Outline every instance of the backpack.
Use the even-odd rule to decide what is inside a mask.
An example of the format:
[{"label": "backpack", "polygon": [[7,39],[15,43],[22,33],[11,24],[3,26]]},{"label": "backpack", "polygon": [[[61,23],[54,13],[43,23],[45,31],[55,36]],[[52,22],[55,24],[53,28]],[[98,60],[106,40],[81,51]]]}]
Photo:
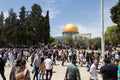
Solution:
[{"label": "backpack", "polygon": [[28,73],[28,69],[26,68],[22,71],[18,71],[20,70],[16,69],[15,74],[15,79],[18,80],[26,80],[27,74]]}]

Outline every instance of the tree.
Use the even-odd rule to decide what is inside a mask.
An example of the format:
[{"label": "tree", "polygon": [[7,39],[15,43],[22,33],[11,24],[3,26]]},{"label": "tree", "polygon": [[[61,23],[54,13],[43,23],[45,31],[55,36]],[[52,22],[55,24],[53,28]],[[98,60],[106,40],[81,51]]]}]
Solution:
[{"label": "tree", "polygon": [[[108,29],[108,33],[110,29],[110,33],[111,32],[110,35],[111,34],[115,34],[110,36],[107,32],[107,35],[110,42],[112,45],[116,45],[120,43],[120,0],[119,1],[115,6],[111,8],[110,13],[111,11],[111,18],[114,23],[117,24],[117,28],[116,25],[114,29],[111,25],[111,28]],[[114,37],[114,40],[112,40],[112,37]],[[112,32],[111,31],[113,31],[115,32]]]},{"label": "tree", "polygon": [[49,11],[47,11],[47,14],[46,14],[44,22],[45,22],[44,25],[44,42],[46,45],[49,41],[50,35],[50,29],[49,16]]},{"label": "tree", "polygon": [[5,36],[6,39],[4,40],[8,40],[7,41],[9,45],[13,45],[14,43],[14,39],[15,41],[14,36],[13,34],[16,29],[16,26],[18,26],[18,21],[16,13],[13,11],[13,8],[10,8],[9,13],[9,18],[8,16],[5,20],[5,30],[7,31],[4,32]]},{"label": "tree", "polygon": [[50,35],[49,42],[50,43],[55,42],[55,38],[51,36]]},{"label": "tree", "polygon": [[9,27],[14,27],[16,24],[17,26],[16,22],[17,16],[13,9],[14,8],[10,8],[9,13],[9,18],[8,16],[5,20],[5,25]]},{"label": "tree", "polygon": [[79,44],[81,45],[79,46],[86,46],[85,41],[86,40],[80,39],[76,42]]},{"label": "tree", "polygon": [[[42,43],[46,44],[49,43],[50,34],[50,30],[49,15],[49,11],[47,11],[47,13],[45,17],[43,16],[42,15],[42,10],[40,6],[41,5],[35,4],[32,6],[32,10],[29,16],[28,17],[26,22],[27,32],[28,35],[31,40],[32,42],[33,40],[33,44],[37,44]],[[31,36],[32,35],[34,36]]]},{"label": "tree", "polygon": [[73,44],[74,42],[74,41],[73,37],[69,36],[67,38],[66,36],[65,43],[68,44]]},{"label": "tree", "polygon": [[87,47],[87,48],[91,49],[91,48],[93,44],[93,40],[91,39],[85,39],[85,43]]},{"label": "tree", "polygon": [[115,6],[110,9],[111,16],[110,16],[113,22],[118,25],[119,28],[120,26],[120,0]]},{"label": "tree", "polygon": [[[34,5],[30,8],[32,9],[29,14],[28,13],[26,17],[26,11],[24,6],[21,7],[19,14],[19,18],[17,18],[17,16],[13,9],[14,8],[10,8],[8,17],[5,19],[5,23],[4,20],[4,16],[2,12],[1,11],[0,18],[0,26],[2,26],[2,25],[5,27],[0,27],[0,40],[4,40],[2,41],[6,43],[9,45],[39,45],[41,43],[45,43],[45,44],[49,43],[50,35],[50,29],[49,16],[49,12],[48,10],[46,16],[43,16],[42,14],[42,10],[40,6],[41,5],[36,4],[32,4]],[[3,24],[4,23],[6,24]]]},{"label": "tree", "polygon": [[0,17],[0,44],[1,46],[4,41],[2,35],[3,37],[3,32],[4,20],[4,15],[2,11],[1,10]]},{"label": "tree", "polygon": [[85,49],[87,45],[86,44],[84,39],[81,39],[77,40],[77,46],[82,49]]},{"label": "tree", "polygon": [[20,17],[19,21],[20,20],[19,24],[21,25],[19,26],[24,28],[25,26],[25,21],[26,19],[25,14],[26,10],[25,12],[25,7],[23,7],[25,6],[21,7],[21,11],[19,13],[19,19]]},{"label": "tree", "polygon": [[5,43],[4,44],[3,32],[3,28],[5,27],[0,27],[0,47],[4,45]]},{"label": "tree", "polygon": [[19,13],[19,19],[20,17],[19,22],[19,29],[20,31],[18,35],[19,35],[20,38],[21,36],[20,40],[19,40],[21,44],[27,44],[27,40],[26,35],[27,37],[26,30],[26,24],[25,26],[26,22],[26,13],[24,5],[23,7],[22,5],[21,10]]},{"label": "tree", "polygon": [[28,33],[30,29],[30,33],[34,34],[33,35],[33,39],[31,36],[31,38],[33,42],[33,44],[39,44],[39,42],[43,42],[43,30],[44,32],[42,22],[43,21],[43,17],[41,13],[42,13],[42,10],[40,6],[41,5],[35,4],[32,6],[32,10],[31,13],[28,17],[28,21],[29,25],[28,23],[29,26],[26,27],[29,27]]},{"label": "tree", "polygon": [[2,11],[1,10],[0,17],[0,26],[3,26],[4,24],[4,15]]},{"label": "tree", "polygon": [[120,43],[120,37],[119,39],[120,34],[118,30],[118,29],[117,25],[113,25],[113,26],[108,27],[105,34],[106,35],[106,39],[108,39],[111,45],[116,45]]},{"label": "tree", "polygon": [[101,46],[101,38],[99,37],[94,38],[92,39],[93,45],[94,50],[97,50],[99,48],[100,50]]}]

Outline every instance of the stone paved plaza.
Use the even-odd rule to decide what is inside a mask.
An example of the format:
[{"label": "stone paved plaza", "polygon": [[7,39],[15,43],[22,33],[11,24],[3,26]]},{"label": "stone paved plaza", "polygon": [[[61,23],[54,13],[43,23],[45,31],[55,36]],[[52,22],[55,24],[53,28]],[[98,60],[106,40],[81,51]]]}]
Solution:
[{"label": "stone paved plaza", "polygon": [[[65,65],[63,66],[61,65],[61,61],[57,61],[56,65],[54,65],[53,73],[52,80],[64,80],[65,70],[66,72],[67,65],[71,64],[66,62],[65,61]],[[89,72],[87,72],[87,68],[85,66],[81,67],[77,64],[77,66],[78,66],[80,71],[81,77],[82,80],[89,80],[89,76],[90,76]],[[9,80],[9,76],[11,69],[11,68],[9,65],[8,67],[6,63],[5,71],[5,75],[7,79],[8,80]],[[33,80],[33,73],[32,75],[31,71],[33,67],[30,66],[30,61],[28,61],[27,64],[27,68],[30,70],[31,80]],[[100,78],[100,74],[98,74],[99,80],[103,80]],[[0,79],[1,80],[2,80],[1,76]]]}]

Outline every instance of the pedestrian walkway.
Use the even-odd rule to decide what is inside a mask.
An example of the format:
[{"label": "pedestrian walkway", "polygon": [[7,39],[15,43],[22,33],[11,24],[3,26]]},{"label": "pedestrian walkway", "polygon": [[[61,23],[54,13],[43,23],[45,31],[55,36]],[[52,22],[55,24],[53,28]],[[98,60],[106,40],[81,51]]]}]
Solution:
[{"label": "pedestrian walkway", "polygon": [[[70,63],[65,62],[65,64],[63,67],[61,64],[62,62],[61,61],[57,61],[56,64],[55,66],[54,64],[53,73],[52,80],[64,80],[65,72],[68,64],[69,66]],[[81,77],[82,80],[89,80],[89,77],[90,75],[85,66],[81,67],[77,64],[78,67],[80,71]],[[11,67],[6,65],[5,70],[5,75],[7,80],[9,80],[9,76],[11,69]],[[31,80],[33,80],[33,74],[31,72],[33,67],[30,66],[30,61],[28,61],[27,64],[27,68],[30,70]],[[99,79],[97,80],[103,80],[100,78],[100,74],[98,74]],[[0,79],[1,80],[2,80],[1,76]]]}]

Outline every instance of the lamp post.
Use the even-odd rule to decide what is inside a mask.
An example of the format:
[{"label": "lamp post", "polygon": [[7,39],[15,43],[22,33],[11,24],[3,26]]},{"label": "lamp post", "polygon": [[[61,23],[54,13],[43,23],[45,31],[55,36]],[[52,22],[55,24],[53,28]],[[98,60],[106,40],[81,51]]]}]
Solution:
[{"label": "lamp post", "polygon": [[102,57],[102,61],[104,58],[104,53],[105,49],[104,38],[104,0],[101,0],[101,27],[102,31],[101,42],[101,49]]}]

